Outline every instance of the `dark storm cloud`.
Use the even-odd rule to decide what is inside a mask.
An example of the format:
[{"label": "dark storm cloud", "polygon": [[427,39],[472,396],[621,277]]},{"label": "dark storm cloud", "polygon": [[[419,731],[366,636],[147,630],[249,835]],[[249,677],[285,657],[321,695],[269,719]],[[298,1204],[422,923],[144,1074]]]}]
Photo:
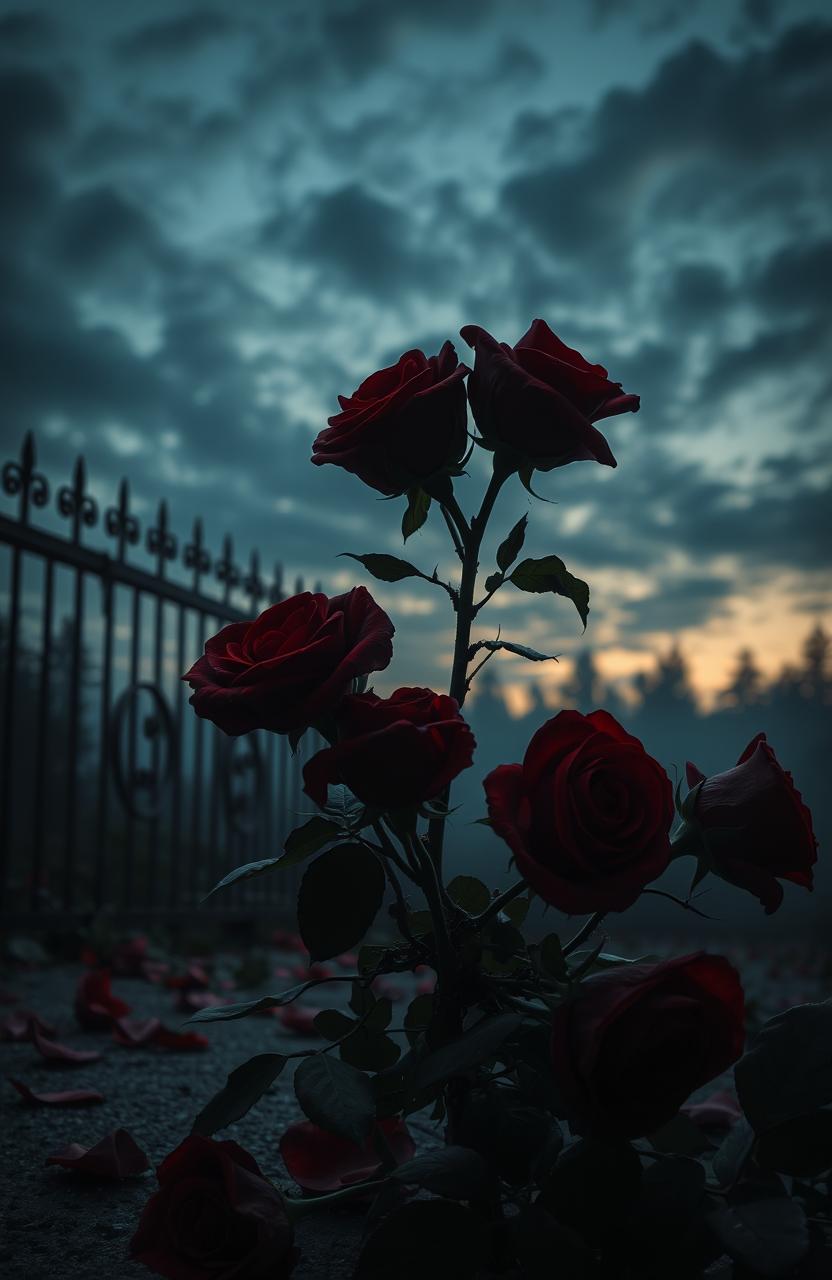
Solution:
[{"label": "dark storm cloud", "polygon": [[[613,270],[617,279],[628,278],[637,237],[648,229],[632,222],[660,209],[662,216],[690,220],[709,211],[718,219],[731,216],[730,198],[749,183],[757,187],[760,164],[768,170],[810,165],[821,188],[826,179],[816,171],[815,156],[832,119],[832,27],[817,21],[786,32],[774,47],[730,60],[702,42],[692,42],[664,62],[643,91],[618,89],[609,92],[588,122],[586,147],[582,155],[518,175],[507,183],[503,195],[509,208],[533,229],[545,246],[556,256],[600,259],[600,268]],[[676,192],[675,205],[667,196]]]},{"label": "dark storm cloud", "polygon": [[34,11],[29,12],[19,11],[0,17],[0,49],[8,55],[13,51],[20,54],[43,53],[44,47],[52,43],[57,33],[57,27],[53,19],[45,13]]},{"label": "dark storm cloud", "polygon": [[622,631],[636,634],[653,631],[666,631],[700,625],[713,617],[726,612],[729,599],[738,584],[729,578],[689,576],[681,580],[673,579],[663,583],[660,591],[641,599],[627,603],[623,608]]},{"label": "dark storm cloud", "polygon": [[148,23],[138,27],[116,42],[115,51],[120,60],[133,63],[152,62],[159,60],[178,60],[199,51],[208,44],[225,36],[232,26],[231,20],[223,13],[209,7],[201,6],[177,17]]}]

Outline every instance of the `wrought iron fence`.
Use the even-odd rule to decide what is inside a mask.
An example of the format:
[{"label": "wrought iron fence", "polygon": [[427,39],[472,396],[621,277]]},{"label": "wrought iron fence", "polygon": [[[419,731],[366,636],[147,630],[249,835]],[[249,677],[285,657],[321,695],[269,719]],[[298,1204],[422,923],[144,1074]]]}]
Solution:
[{"label": "wrought iron fence", "polygon": [[[52,487],[39,468],[32,434],[25,438],[18,458],[2,467],[2,491],[17,509],[0,515],[0,648],[5,662],[0,691],[0,918],[38,922],[108,910],[127,919],[190,912],[225,872],[240,863],[273,854],[297,816],[304,743],[293,757],[284,738],[262,733],[232,740],[187,709],[188,688],[179,678],[203,648],[205,638],[225,624],[254,616],[267,603],[283,599],[283,573],[278,564],[267,586],[254,550],[245,571],[236,563],[231,536],[225,537],[219,557],[210,556],[199,517],[181,550],[164,500],[144,531],[132,510],[128,482],[122,479],[115,504],[102,509],[88,489],[84,459],[77,459],[70,483]],[[244,914],[287,906],[297,886],[291,872],[244,882],[211,899],[204,909],[224,914]]]}]

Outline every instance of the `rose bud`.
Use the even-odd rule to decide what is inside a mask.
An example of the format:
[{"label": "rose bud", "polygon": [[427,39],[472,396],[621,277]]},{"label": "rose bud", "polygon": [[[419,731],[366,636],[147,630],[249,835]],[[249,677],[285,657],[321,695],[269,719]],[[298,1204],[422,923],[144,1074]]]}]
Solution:
[{"label": "rose bud", "polygon": [[405,352],[394,366],[378,371],[365,380],[351,397],[338,397],[343,412],[328,419],[329,427],[320,433],[313,444],[313,464],[333,463],[352,473],[381,493],[392,497],[452,471],[465,455],[467,444],[467,405],[463,380],[470,369],[459,363],[453,345],[446,341],[438,355],[427,358],[420,349]]},{"label": "rose bud", "polygon": [[491,827],[510,846],[519,872],[544,901],[567,913],[623,911],[635,901],[646,884],[662,874],[670,859],[669,830],[673,815],[672,787],[664,770],[607,711],[596,711],[587,716],[566,709],[544,724],[531,739],[522,764],[498,766],[484,781]]},{"label": "rose bud", "polygon": [[355,679],[386,667],[392,658],[393,623],[361,585],[342,595],[333,597],[305,592],[267,608],[254,622],[229,624],[207,641],[204,654],[183,677],[194,691],[189,701],[198,715],[210,720],[231,737],[261,728],[284,734],[305,729],[328,718]]},{"label": "rose bud", "polygon": [[542,320],[537,319],[514,347],[496,341],[487,331],[476,325],[464,326],[460,335],[476,351],[475,368],[468,382],[468,395],[476,422],[486,444],[512,461],[516,470],[525,465],[544,471],[575,461],[592,460],[614,467],[616,462],[604,436],[592,424],[600,419],[639,409],[639,396],[624,394],[621,385],[610,381],[603,366],[589,364],[581,354],[565,345]]},{"label": "rose bud", "polygon": [[699,858],[702,871],[711,870],[727,882],[749,890],[758,898],[768,915],[779,909],[784,891],[777,879],[788,880],[812,891],[817,846],[810,811],[803,802],[790,774],[781,767],[763,732],[750,741],[734,768],[708,778],[689,762],[686,775],[691,790],[682,807],[685,822],[674,837],[673,846],[675,854],[693,853]]},{"label": "rose bud", "polygon": [[658,963],[621,966],[582,982],[576,997],[561,1004],[553,1015],[551,1043],[555,1083],[562,1093],[572,1131],[599,1137],[630,1139],[650,1134],[672,1119],[691,1093],[720,1075],[741,1056],[744,1036],[744,999],[739,977],[726,958],[699,953]]},{"label": "rose bud", "polygon": [[472,765],[475,742],[472,732],[460,714],[456,700],[423,688],[400,688],[385,700],[371,693],[344,698],[337,717],[339,736],[337,744],[316,754],[304,767],[304,790],[320,806],[326,804],[327,784],[343,783],[365,804],[382,810],[404,810],[436,797],[462,770]]},{"label": "rose bud", "polygon": [[283,1280],[290,1275],[298,1256],[293,1244],[293,1230],[282,1194],[263,1176],[254,1158],[233,1141],[218,1142],[192,1134],[167,1156],[157,1171],[159,1189],[147,1202],[131,1244],[131,1253],[152,1271],[175,1280],[197,1280],[204,1276],[243,1276],[258,1280]]}]

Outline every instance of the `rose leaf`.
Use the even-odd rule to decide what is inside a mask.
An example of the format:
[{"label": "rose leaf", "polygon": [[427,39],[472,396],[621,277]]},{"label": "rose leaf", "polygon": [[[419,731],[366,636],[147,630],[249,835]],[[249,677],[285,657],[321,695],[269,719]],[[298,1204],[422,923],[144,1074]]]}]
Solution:
[{"label": "rose leaf", "polygon": [[353,948],[360,942],[370,927],[382,903],[386,882],[382,865],[373,853],[362,844],[345,844],[320,856],[307,870],[301,882],[298,897],[298,915],[299,931],[313,961],[327,960]]},{"label": "rose leaf", "polygon": [[589,585],[572,575],[558,556],[551,555],[538,559],[526,559],[517,566],[508,579],[521,590],[533,593],[553,592],[572,600],[586,629],[589,607]]},{"label": "rose leaf", "polygon": [[363,1143],[370,1134],[376,1115],[375,1102],[369,1079],[364,1073],[326,1053],[321,1053],[304,1059],[294,1075],[294,1088],[298,1103],[307,1118],[324,1129],[359,1144]]},{"label": "rose leaf", "polygon": [[287,1060],[283,1055],[266,1053],[257,1055],[231,1072],[222,1088],[197,1115],[191,1132],[206,1137],[242,1118],[267,1090],[280,1074]]}]

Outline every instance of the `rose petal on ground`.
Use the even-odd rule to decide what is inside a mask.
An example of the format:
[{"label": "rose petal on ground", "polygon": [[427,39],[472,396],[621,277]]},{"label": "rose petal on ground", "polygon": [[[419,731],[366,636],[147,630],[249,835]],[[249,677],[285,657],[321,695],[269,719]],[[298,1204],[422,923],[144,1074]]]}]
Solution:
[{"label": "rose petal on ground", "polygon": [[149,1168],[148,1158],[125,1129],[117,1129],[107,1135],[93,1146],[86,1148],[76,1143],[71,1144],[66,1148],[47,1157],[44,1163],[48,1165],[56,1165],[95,1177],[118,1179],[139,1175]]},{"label": "rose petal on ground", "polygon": [[336,962],[341,968],[348,969],[357,969],[358,958],[356,953],[348,952],[336,957]]},{"label": "rose petal on ground", "polygon": [[191,991],[196,990],[206,990],[210,985],[210,978],[202,964],[197,962],[189,964],[184,974],[172,974],[164,979],[165,986],[173,990]]},{"label": "rose petal on ground", "polygon": [[7,1077],[10,1083],[27,1103],[39,1105],[68,1106],[103,1103],[105,1099],[101,1093],[95,1090],[86,1089],[51,1092],[34,1092],[24,1083],[11,1077]]},{"label": "rose petal on ground", "polygon": [[108,1029],[114,1020],[129,1014],[131,1010],[128,1004],[113,994],[110,984],[110,971],[105,969],[89,971],[81,977],[76,991],[74,1007],[77,1020],[84,1030]]},{"label": "rose petal on ground", "polygon": [[[369,1178],[379,1170],[382,1160],[371,1136],[361,1145],[328,1133],[310,1121],[300,1121],[289,1126],[280,1140],[280,1152],[289,1174],[303,1190],[315,1193],[330,1192]],[[378,1122],[387,1145],[397,1164],[404,1163],[415,1154],[414,1142],[402,1118],[394,1115]]]},{"label": "rose petal on ground", "polygon": [[281,1007],[277,1011],[277,1015],[282,1025],[287,1029],[300,1035],[319,1037],[320,1034],[314,1026],[314,1018],[322,1011],[321,1007],[306,1006],[301,1008],[292,1004]]},{"label": "rose petal on ground", "polygon": [[35,1031],[48,1037],[56,1035],[56,1030],[53,1025],[47,1023],[31,1010],[21,1008],[8,1015],[0,1023],[0,1036],[3,1040],[17,1042],[32,1041]]},{"label": "rose petal on ground", "polygon": [[142,1019],[125,1017],[116,1020],[113,1029],[113,1038],[116,1042],[124,1047],[141,1047],[152,1042],[154,1036],[161,1027],[161,1020],[156,1017],[151,1017]]},{"label": "rose petal on ground", "polygon": [[77,1050],[53,1040],[46,1038],[34,1027],[32,1038],[33,1042],[41,1055],[51,1063],[63,1065],[81,1065],[99,1061],[102,1056],[100,1052],[92,1050]]},{"label": "rose petal on ground", "polygon": [[195,1012],[208,1007],[225,1005],[228,1001],[223,997],[207,991],[189,990],[181,990],[175,1005],[179,1012]]},{"label": "rose petal on ground", "polygon": [[171,1030],[161,1025],[153,1037],[152,1043],[159,1048],[171,1051],[187,1051],[202,1050],[208,1048],[210,1044],[209,1038],[197,1032],[179,1032]]}]

